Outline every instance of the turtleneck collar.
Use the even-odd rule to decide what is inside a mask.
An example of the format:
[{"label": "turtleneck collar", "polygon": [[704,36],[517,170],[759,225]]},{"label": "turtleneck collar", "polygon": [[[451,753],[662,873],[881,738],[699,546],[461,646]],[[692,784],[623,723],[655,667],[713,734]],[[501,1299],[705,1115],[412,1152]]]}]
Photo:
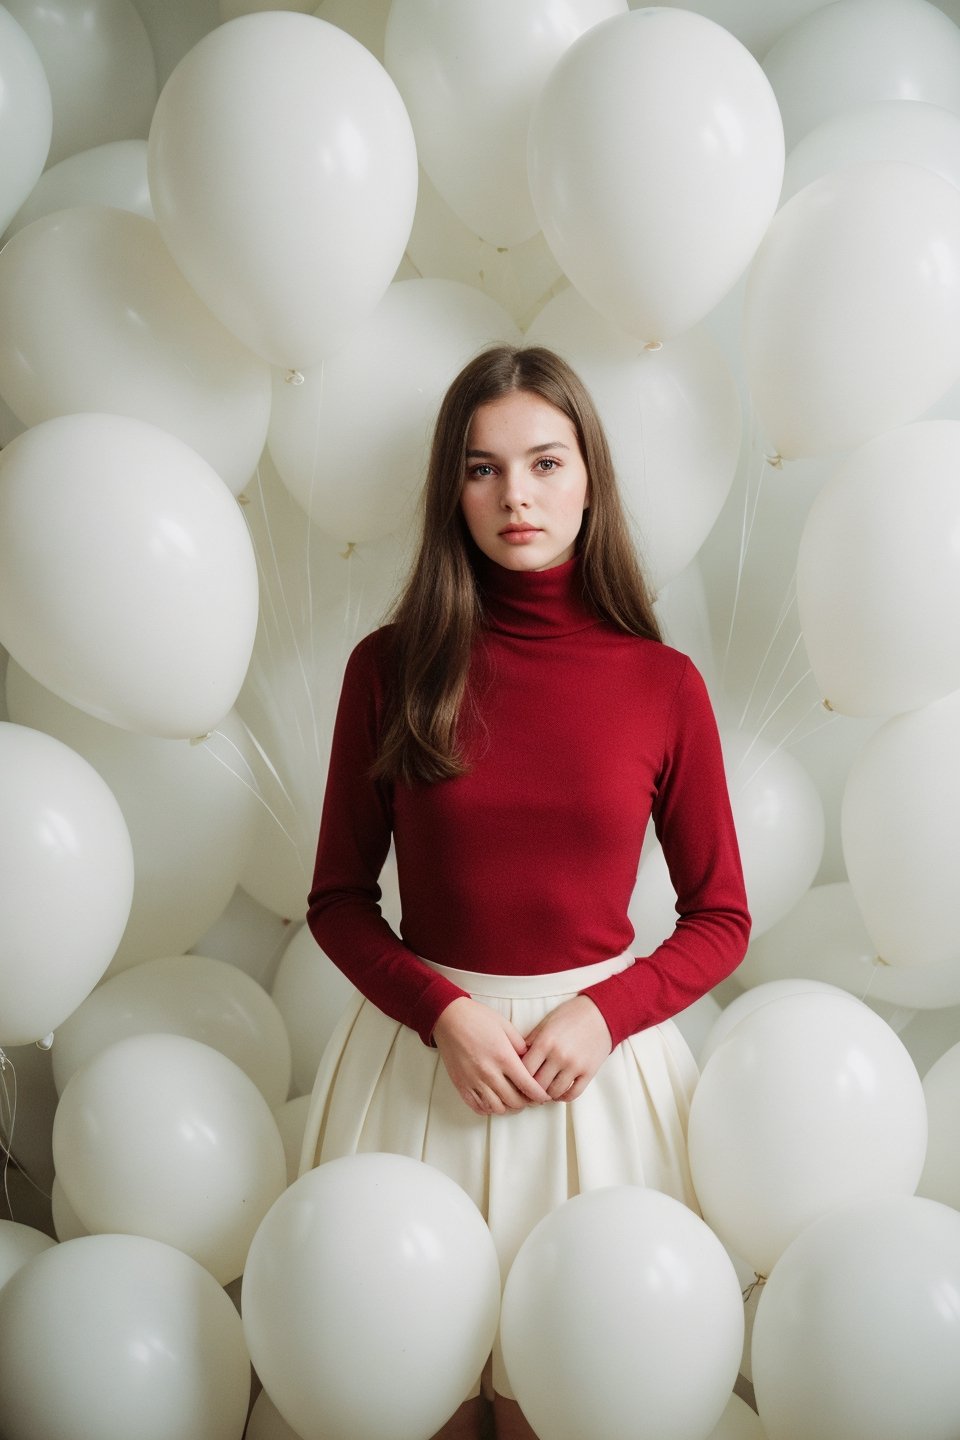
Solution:
[{"label": "turtleneck collar", "polygon": [[549,638],[573,633],[602,623],[583,598],[580,560],[578,554],[567,562],[539,571],[515,571],[507,569],[479,553],[475,562],[483,602],[485,623],[490,629],[501,633],[528,638]]}]

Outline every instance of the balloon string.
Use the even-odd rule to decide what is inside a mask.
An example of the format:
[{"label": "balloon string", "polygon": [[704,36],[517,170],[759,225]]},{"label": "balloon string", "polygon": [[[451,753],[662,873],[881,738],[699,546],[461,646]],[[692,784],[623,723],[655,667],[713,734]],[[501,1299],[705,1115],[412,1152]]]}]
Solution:
[{"label": "balloon string", "polygon": [[[8,1213],[12,1218],[13,1208],[9,1186],[9,1177],[17,1109],[17,1082],[16,1069],[12,1061],[0,1047],[0,1151],[2,1151],[2,1172],[3,1192]],[[8,1086],[8,1072],[13,1082]]]},{"label": "balloon string", "polygon": [[[744,728],[746,717],[755,697],[761,678],[796,600],[796,572],[794,571],[780,606],[774,629],[759,666],[738,723],[738,728]],[[768,704],[772,700],[778,685],[797,647],[795,642],[787,661],[781,669],[758,716],[758,723],[762,720]]]},{"label": "balloon string", "polygon": [[[239,771],[235,769],[209,745],[205,745],[204,750],[248,790],[266,811],[294,849],[298,850],[297,843],[262,794],[255,781],[251,784]],[[249,764],[234,743],[221,731],[212,732],[222,739],[235,750],[249,770]]]},{"label": "balloon string", "polygon": [[[809,667],[793,685],[780,702],[756,731],[734,770],[733,775],[739,774],[744,764],[765,731],[794,693],[808,678],[812,673]],[[783,747],[799,726],[816,710],[822,708],[818,698],[800,719],[777,743],[756,769],[750,779],[755,778],[766,762]]]},{"label": "balloon string", "polygon": [[[768,467],[767,457],[762,457],[751,511],[751,486],[749,469],[744,488],[744,496],[741,520],[739,549],[734,594],[720,676],[720,688],[723,688],[730,658],[742,592],[746,557],[760,500],[764,476]],[[758,447],[755,431],[751,441],[751,454],[755,454]]]}]

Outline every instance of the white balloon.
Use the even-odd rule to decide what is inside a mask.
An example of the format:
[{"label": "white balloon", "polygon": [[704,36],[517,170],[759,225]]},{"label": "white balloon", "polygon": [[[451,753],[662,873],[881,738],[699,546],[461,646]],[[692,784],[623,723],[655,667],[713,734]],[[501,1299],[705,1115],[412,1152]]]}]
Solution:
[{"label": "white balloon", "polygon": [[193,946],[196,953],[221,959],[237,967],[268,990],[282,954],[290,938],[289,923],[253,899],[245,890],[238,886],[221,914]]},{"label": "white balloon", "polygon": [[775,41],[762,61],[775,93],[782,114],[788,150],[825,118],[874,100],[924,101],[960,112],[960,34],[942,10],[924,0],[838,0],[802,18]]},{"label": "white balloon", "polygon": [[133,886],[133,858],[129,833],[116,800],[104,781],[88,763],[59,741],[23,726],[0,721],[0,769],[3,804],[0,808],[0,912],[3,916],[3,944],[0,954],[0,1034],[3,1044],[20,1045],[45,1038],[79,1005],[107,969],[129,915]]},{"label": "white balloon", "polygon": [[850,165],[893,161],[920,165],[960,188],[960,114],[919,100],[906,104],[901,100],[889,98],[844,111],[824,120],[806,135],[787,155],[781,204],[825,173]]},{"label": "white balloon", "polygon": [[171,1245],[192,1256],[224,1285],[242,1273],[254,1231],[287,1184],[284,1148],[271,1109],[251,1079],[232,1060],[207,1045],[179,1034],[137,1034],[113,1042],[74,1073],[63,1091],[54,1122],[53,1149],[56,1168],[68,1202],[88,1231],[144,1235]]},{"label": "white balloon", "polygon": [[374,309],[397,269],[410,230],[416,199],[417,162],[410,122],[391,78],[366,49],[343,31],[312,16],[278,11],[242,16],[208,34],[185,56],[164,88],[150,129],[148,168],[152,200],[162,235],[187,278],[221,322],[271,363],[296,368],[312,365],[343,343],[351,327]]},{"label": "white balloon", "polygon": [[144,139],[113,141],[66,158],[44,172],[26,200],[16,213],[7,231],[7,239],[32,222],[60,209],[95,204],[124,209],[148,219],[153,218],[146,172],[147,145]]},{"label": "white balloon", "polygon": [[701,1071],[711,1056],[742,1020],[773,1001],[792,995],[814,993],[840,994],[845,993],[838,987],[814,980],[799,978],[770,981],[757,985],[738,996],[723,1008],[705,1038],[698,1056]]},{"label": "white balloon", "polygon": [[298,1096],[311,1093],[322,1053],[341,1015],[349,1002],[356,994],[355,987],[321,950],[308,927],[302,925],[284,950],[271,990],[272,997],[285,1022],[292,1046],[293,1058],[293,1090]]},{"label": "white balloon", "polygon": [[645,341],[669,339],[699,322],[732,286],[748,264],[776,208],[783,172],[782,126],[773,93],[758,63],[732,35],[700,15],[654,7],[602,22],[574,43],[554,68],[538,100],[531,123],[528,159],[531,193],[546,239],[568,277],[585,298],[613,323]]},{"label": "white balloon", "polygon": [[752,934],[757,937],[789,911],[814,881],[823,852],[825,827],[822,803],[814,782],[794,754],[745,731],[725,731],[723,738],[729,789],[743,866],[749,907],[753,922]]},{"label": "white balloon", "polygon": [[751,264],[745,294],[742,341],[750,392],[766,442],[784,457],[826,455],[848,450],[921,415],[960,375],[960,191],[951,183],[923,166],[890,161],[852,165],[827,173],[801,190],[774,217]]},{"label": "white balloon", "polygon": [[960,848],[960,767],[957,763],[957,739],[960,732],[960,689],[944,699],[891,720],[876,732],[854,763],[847,780],[842,811],[843,844],[850,882],[867,928],[882,958],[893,965],[935,964],[960,958],[960,896],[956,882],[956,856]]},{"label": "white balloon", "polygon": [[59,211],[33,223],[7,243],[0,255],[0,392],[27,426],[53,417],[87,411],[129,415],[154,424],[180,438],[205,459],[236,494],[254,471],[266,438],[271,402],[270,370],[212,316],[177,270],[152,220],[107,206],[83,206]]},{"label": "white balloon", "polygon": [[867,933],[852,888],[847,880],[811,887],[788,914],[752,942],[734,977],[747,988],[779,979],[805,977],[840,986],[858,998],[907,1008],[928,1009],[960,1005],[960,955],[955,960],[903,969],[879,962],[875,945]]},{"label": "white balloon", "polygon": [[570,288],[549,301],[527,330],[525,342],[557,350],[569,361],[588,387],[603,422],[623,495],[637,531],[646,570],[655,591],[676,577],[693,559],[714,524],[729,493],[737,467],[741,437],[741,409],[735,381],[717,345],[704,330],[691,331],[651,352],[591,308],[576,291]]},{"label": "white balloon", "polygon": [[532,238],[540,229],[527,181],[527,135],[534,105],[552,69],[573,42],[598,22],[627,12],[626,0],[533,0],[519,6],[512,0],[489,0],[480,8],[470,0],[393,0],[385,35],[385,62],[404,99],[413,125],[422,166],[451,208],[472,231],[494,246],[509,248]]},{"label": "white balloon", "polygon": [[234,711],[225,716],[216,734],[199,746],[121,730],[80,711],[46,689],[11,659],[7,668],[6,697],[11,719],[56,737],[90,762],[112,788],[131,834],[136,878],[130,918],[110,965],[111,972],[163,955],[176,955],[187,949],[223,911],[235,889],[253,839],[255,799],[238,755],[246,735]]},{"label": "white balloon", "polygon": [[291,1067],[290,1043],[280,1011],[260,985],[229,963],[198,954],[149,960],[107,979],[84,1001],[58,1031],[53,1052],[55,1080],[61,1093],[76,1071],[114,1042],[132,1035],[162,1032],[185,1036],[211,1046],[239,1066],[254,1083],[272,1109],[282,1104],[288,1096]]},{"label": "white balloon", "polygon": [[480,350],[494,343],[519,343],[520,336],[513,321],[500,306],[474,288],[444,279],[394,281],[372,314],[356,326],[349,340],[335,355],[305,372],[301,383],[289,384],[276,373],[268,446],[279,475],[313,522],[336,539],[355,543],[381,538],[411,524],[427,465],[432,428],[441,399],[452,377]]},{"label": "white balloon", "polygon": [[256,630],[258,603],[256,562],[244,520],[227,487],[203,459],[177,438],[147,422],[115,415],[85,414],[55,417],[31,428],[0,452],[0,638],[14,657],[40,682],[76,706],[124,728],[171,737],[197,737],[213,730],[232,706],[244,678]]},{"label": "white balloon", "polygon": [[754,1409],[737,1395],[732,1394],[719,1423],[706,1440],[767,1440],[759,1418]]},{"label": "white balloon", "polygon": [[928,1144],[924,1168],[919,1181],[917,1193],[960,1210],[960,1087],[960,1043],[956,1043],[936,1061],[924,1077],[923,1085],[928,1114],[929,1129]]},{"label": "white balloon", "polygon": [[477,1208],[461,1188],[437,1169],[397,1154],[359,1154],[331,1161],[305,1174],[278,1199],[261,1224],[251,1246],[242,1288],[243,1324],[254,1367],[283,1418],[306,1440],[364,1435],[369,1440],[427,1440],[457,1408],[480,1374],[496,1330],[500,1291],[499,1269],[493,1239]]},{"label": "white balloon", "polygon": [[55,1246],[24,1265],[0,1293],[0,1407],[7,1436],[33,1440],[56,1435],[121,1440],[241,1440],[248,1406],[250,1370],[240,1321],[228,1296],[209,1274],[187,1256],[148,1238],[112,1234],[78,1238]]},{"label": "white balloon", "polygon": [[[667,0],[668,6],[692,10],[711,19],[731,32],[760,59],[781,33],[823,2],[823,0],[766,0],[762,7],[757,5],[755,0],[692,0]],[[645,0],[631,0],[631,8],[645,8]]]},{"label": "white balloon", "polygon": [[925,420],[881,434],[849,456],[815,500],[802,533],[797,562],[797,590],[801,629],[816,681],[831,706],[845,714],[884,716],[925,706],[960,687],[960,633],[954,619],[960,611],[960,577],[954,537],[960,530],[960,494],[952,478],[960,459],[960,421]]},{"label": "white balloon", "polygon": [[45,0],[39,5],[30,0],[5,0],[5,6],[29,35],[43,63],[53,100],[53,130],[48,163],[109,141],[145,137],[157,96],[156,66],[147,32],[132,0],[84,0],[80,6],[72,0]]},{"label": "white balloon", "polygon": [[848,995],[815,992],[774,999],[740,1021],[707,1061],[692,1100],[688,1136],[692,1178],[705,1219],[730,1248],[746,1259],[759,1274],[768,1276],[791,1240],[820,1216],[861,1199],[890,1194],[913,1194],[922,1169],[927,1137],[923,1089],[912,1060],[893,1030],[869,1009]]},{"label": "white balloon", "polygon": [[6,8],[0,7],[0,234],[4,231],[39,179],[48,155],[52,131],[52,104],[49,86],[41,59],[27,33]]},{"label": "white balloon", "polygon": [[602,1434],[606,1440],[680,1440],[709,1435],[725,1408],[738,1367],[743,1339],[743,1311],[739,1281],[724,1248],[699,1217],[674,1198],[642,1187],[617,1186],[581,1194],[561,1205],[537,1225],[521,1246],[505,1282],[500,1337],[511,1386],[535,1432],[546,1440],[581,1440],[585,1435]]},{"label": "white balloon", "polygon": [[294,1430],[288,1425],[274,1405],[266,1391],[261,1391],[251,1411],[247,1427],[244,1433],[244,1440],[301,1440]]},{"label": "white balloon", "polygon": [[31,1226],[5,1218],[0,1220],[0,1289],[22,1265],[34,1256],[51,1247],[55,1242],[52,1237]]},{"label": "white balloon", "polygon": [[945,1440],[960,1428],[960,1369],[957,1365],[957,1295],[960,1291],[960,1214],[925,1198],[900,1196],[851,1205],[812,1224],[784,1253],[762,1291],[755,1323],[752,1350],[755,1391],[763,1432],[772,1440],[848,1440],[861,1436],[876,1440]]}]

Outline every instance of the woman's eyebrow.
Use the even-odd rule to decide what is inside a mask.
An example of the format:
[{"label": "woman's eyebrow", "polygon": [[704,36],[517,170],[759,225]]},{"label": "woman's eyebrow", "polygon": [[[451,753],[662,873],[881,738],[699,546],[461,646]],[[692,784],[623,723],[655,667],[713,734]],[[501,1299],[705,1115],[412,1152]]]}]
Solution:
[{"label": "woman's eyebrow", "polygon": [[[529,456],[550,450],[559,449],[570,450],[569,444],[559,441],[539,444],[528,449],[525,454]],[[495,452],[476,449],[467,449],[466,458],[479,458],[488,459],[495,458]]]}]

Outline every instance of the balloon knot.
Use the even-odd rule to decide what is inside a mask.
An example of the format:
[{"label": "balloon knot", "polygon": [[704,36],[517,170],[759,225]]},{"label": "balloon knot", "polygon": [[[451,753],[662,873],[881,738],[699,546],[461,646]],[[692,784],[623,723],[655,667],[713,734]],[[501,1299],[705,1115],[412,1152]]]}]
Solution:
[{"label": "balloon knot", "polygon": [[874,958],[874,963],[887,968],[891,968],[891,962],[888,961],[883,957],[877,954]]},{"label": "balloon knot", "polygon": [[342,558],[349,561],[356,548],[356,543],[351,541],[347,542],[347,548],[342,552],[340,552]]},{"label": "balloon knot", "polygon": [[643,351],[653,352],[660,351],[663,347],[663,342],[659,340],[652,340],[645,343],[643,346]]},{"label": "balloon knot", "polygon": [[822,707],[826,712],[835,713],[835,708],[828,698],[824,698],[821,702]]},{"label": "balloon knot", "polygon": [[299,370],[291,368],[286,371],[284,375],[284,379],[285,383],[295,386],[301,386],[304,382],[304,375]]},{"label": "balloon knot", "polygon": [[48,1051],[52,1048],[54,1041],[54,1033],[50,1032],[41,1039],[36,1041],[36,1047],[42,1051]]},{"label": "balloon knot", "polygon": [[250,498],[245,493],[241,492],[236,497],[238,503],[242,508],[250,504]]},{"label": "balloon knot", "polygon": [[767,1277],[755,1272],[755,1279],[742,1291],[742,1297],[745,1304],[749,1302],[755,1292],[765,1285]]},{"label": "balloon knot", "polygon": [[778,452],[774,452],[764,456],[766,463],[775,469],[782,470],[784,464],[782,455]]},{"label": "balloon knot", "polygon": [[203,743],[210,738],[211,731],[207,733],[190,738],[189,743],[192,746],[197,746]]}]

